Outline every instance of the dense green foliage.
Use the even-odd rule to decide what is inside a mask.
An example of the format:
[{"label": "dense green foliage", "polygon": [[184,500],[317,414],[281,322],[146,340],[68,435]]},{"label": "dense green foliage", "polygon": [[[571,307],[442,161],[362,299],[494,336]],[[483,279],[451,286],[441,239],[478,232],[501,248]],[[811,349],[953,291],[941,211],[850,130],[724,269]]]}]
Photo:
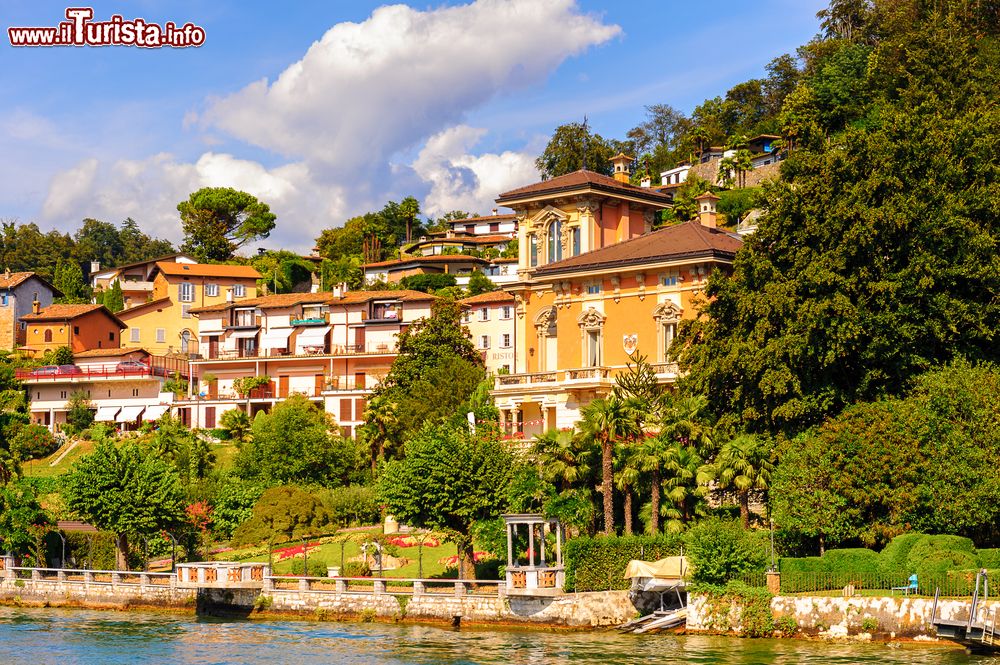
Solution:
[{"label": "dense green foliage", "polygon": [[62,296],[57,297],[53,302],[60,303],[86,303],[90,301],[91,290],[85,279],[79,264],[74,261],[63,261],[56,266],[53,279],[53,286],[61,292]]},{"label": "dense green foliage", "polygon": [[683,539],[675,535],[609,537],[605,536],[574,538],[565,543],[563,553],[566,570],[566,589],[578,592],[612,590],[627,590],[632,582],[623,576],[629,560],[655,561],[666,557],[680,555]]},{"label": "dense green foliage", "polygon": [[993,337],[1000,321],[1000,302],[983,296],[1000,290],[1000,265],[995,262],[1000,204],[992,185],[1000,176],[1000,110],[994,104],[1000,61],[996,56],[997,23],[987,21],[989,7],[954,1],[931,4],[908,0],[860,6],[859,12],[868,28],[849,37],[832,35],[806,48],[806,72],[796,91],[796,104],[783,119],[782,133],[795,143],[782,167],[782,182],[767,184],[761,194],[766,213],[737,256],[732,277],[713,276],[707,290],[706,318],[687,327],[681,360],[687,372],[686,389],[712,397],[725,423],[754,430],[793,434],[854,402],[902,392],[915,374],[960,355],[974,360],[998,358]]},{"label": "dense green foliage", "polygon": [[275,225],[276,215],[270,211],[269,206],[250,194],[227,187],[205,187],[191,194],[187,200],[177,204],[184,236],[183,250],[204,261],[225,261],[231,259],[237,249],[252,241],[268,237]]},{"label": "dense green foliage", "polygon": [[370,486],[356,485],[350,485],[326,490],[317,491],[317,495],[327,509],[332,523],[342,527],[349,527],[376,524],[380,521],[381,515],[376,489]]},{"label": "dense green foliage", "polygon": [[30,530],[36,525],[44,525],[49,521],[32,486],[23,481],[19,482],[0,483],[0,550],[18,555],[28,552],[34,541]]},{"label": "dense green foliage", "polygon": [[235,460],[235,472],[242,478],[261,482],[266,485],[299,482],[306,483],[345,484],[357,465],[357,452],[353,441],[340,436],[332,417],[303,396],[294,395],[276,404],[272,412],[258,414],[253,423],[252,440],[241,444]]},{"label": "dense green foliage", "polygon": [[412,197],[407,197],[400,202],[388,201],[380,211],[367,213],[347,220],[342,227],[325,229],[316,240],[316,246],[320,256],[336,262],[353,259],[358,259],[365,264],[395,258],[397,249],[409,238],[418,238],[426,232],[423,224],[417,216],[420,211],[418,202]]},{"label": "dense green foliage", "polygon": [[1000,513],[1000,468],[996,463],[1000,450],[1000,369],[992,365],[974,367],[965,362],[958,362],[920,377],[907,397],[855,405],[823,425],[787,443],[780,451],[781,462],[775,474],[772,498],[775,522],[782,527],[795,529],[828,542],[858,541],[869,545],[880,544],[907,530],[965,535],[984,543],[995,541]]},{"label": "dense green foliage", "polygon": [[232,474],[226,474],[220,478],[212,502],[213,511],[212,516],[212,527],[215,533],[223,538],[230,538],[237,527],[247,520],[252,516],[254,506],[265,490],[264,486],[258,483],[244,480]]},{"label": "dense green foliage", "polygon": [[314,496],[294,486],[282,486],[269,489],[263,493],[253,507],[252,517],[241,524],[233,534],[232,543],[235,547],[269,542],[273,543],[284,542],[314,536],[322,533],[330,527],[330,516],[319,500]]},{"label": "dense green foliage", "polygon": [[93,424],[95,415],[92,404],[89,399],[86,392],[80,390],[76,390],[70,393],[67,404],[66,423],[63,427],[63,430],[70,435],[78,434],[88,428]]},{"label": "dense green foliage", "polygon": [[262,293],[291,293],[295,287],[311,281],[312,265],[299,254],[286,250],[261,252],[251,259],[250,264],[263,276],[257,281],[258,287]]},{"label": "dense green foliage", "polygon": [[693,579],[698,583],[723,584],[728,580],[743,575],[762,571],[769,565],[770,551],[766,532],[756,532],[745,529],[737,522],[711,518],[701,522],[687,531],[684,538],[685,552],[693,568]]},{"label": "dense green foliage", "polygon": [[15,222],[4,222],[0,228],[0,256],[3,265],[13,271],[33,271],[50,281],[55,279],[55,272],[60,263],[72,263],[89,271],[91,261],[98,261],[103,268],[141,261],[171,253],[175,250],[168,241],[152,238],[141,231],[133,219],[125,219],[119,228],[107,222],[86,218],[73,236],[53,230],[43,234],[35,223],[19,224]]},{"label": "dense green foliage", "polygon": [[55,451],[58,446],[55,438],[46,426],[37,424],[30,424],[22,427],[11,443],[11,449],[18,458],[22,461],[41,458]]},{"label": "dense green foliage", "polygon": [[63,494],[68,508],[96,527],[116,533],[118,537],[119,564],[123,566],[129,550],[129,538],[150,534],[184,522],[184,500],[179,478],[169,463],[163,460],[153,451],[145,450],[134,442],[126,442],[116,446],[113,442],[105,440],[97,443],[94,452],[82,458],[64,478]]},{"label": "dense green foliage", "polygon": [[497,518],[506,507],[505,492],[512,474],[513,458],[509,447],[484,428],[475,436],[469,433],[467,426],[447,424],[436,426],[428,424],[405,443],[404,457],[386,463],[378,482],[378,492],[388,511],[403,523],[416,527],[447,532],[456,543],[463,558],[461,576],[473,575],[471,530],[475,524]]},{"label": "dense green foliage", "polygon": [[454,274],[448,273],[441,273],[439,274],[431,273],[429,274],[417,274],[406,276],[400,280],[400,286],[405,289],[409,289],[429,293],[433,293],[441,289],[456,286],[456,278]]},{"label": "dense green foliage", "polygon": [[101,294],[100,304],[103,304],[107,309],[113,313],[117,313],[121,311],[125,308],[124,299],[121,284],[119,280],[115,280],[108,289]]},{"label": "dense green foliage", "polygon": [[468,287],[468,292],[469,296],[474,296],[493,291],[497,288],[495,284],[478,269],[472,272],[469,278]]},{"label": "dense green foliage", "polygon": [[485,376],[482,357],[473,346],[470,333],[461,323],[461,308],[457,302],[440,298],[433,303],[430,317],[416,322],[399,334],[399,351],[386,377],[374,391],[365,411],[365,424],[358,431],[369,447],[371,469],[374,476],[378,461],[398,453],[402,444],[425,424],[458,417],[464,419],[466,402]]}]

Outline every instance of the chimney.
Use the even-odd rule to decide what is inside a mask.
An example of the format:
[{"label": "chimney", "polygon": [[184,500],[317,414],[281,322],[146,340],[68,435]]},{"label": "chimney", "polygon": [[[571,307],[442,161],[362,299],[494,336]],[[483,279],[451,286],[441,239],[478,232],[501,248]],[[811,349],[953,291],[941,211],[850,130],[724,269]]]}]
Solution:
[{"label": "chimney", "polygon": [[9,279],[11,275],[9,268],[10,267],[5,267],[4,277],[5,279]]},{"label": "chimney", "polygon": [[628,156],[623,153],[620,153],[610,160],[613,166],[614,179],[619,182],[624,183],[628,183],[630,174],[630,165],[634,158]]},{"label": "chimney", "polygon": [[698,218],[700,223],[704,226],[710,228],[717,228],[717,202],[721,199],[717,196],[707,191],[694,199],[698,206]]},{"label": "chimney", "polygon": [[38,299],[37,298],[37,293],[36,296],[32,303],[32,313],[36,315],[40,313],[40,303]]},{"label": "chimney", "polygon": [[497,216],[498,214],[498,208],[493,208],[492,210],[492,214],[493,216]]},{"label": "chimney", "polygon": [[234,301],[233,288],[229,287],[227,290],[226,300],[228,303],[232,303]]},{"label": "chimney", "polygon": [[651,188],[651,178],[647,177],[642,179],[640,183],[640,187],[645,188]]}]

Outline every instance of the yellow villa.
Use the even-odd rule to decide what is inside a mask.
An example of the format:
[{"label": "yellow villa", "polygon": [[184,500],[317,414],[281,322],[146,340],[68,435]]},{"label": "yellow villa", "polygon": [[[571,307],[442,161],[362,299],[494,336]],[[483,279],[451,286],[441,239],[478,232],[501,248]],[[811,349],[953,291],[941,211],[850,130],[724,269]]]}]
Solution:
[{"label": "yellow villa", "polygon": [[197,320],[192,318],[190,309],[218,305],[257,297],[257,280],[262,276],[252,266],[206,264],[166,261],[157,262],[151,274],[152,287],[151,300],[119,312],[118,317],[128,326],[122,335],[122,347],[143,348],[156,355],[197,353],[198,349]]},{"label": "yellow villa", "polygon": [[708,278],[714,268],[728,269],[741,243],[738,236],[716,228],[716,196],[707,193],[698,198],[699,219],[651,232],[654,215],[670,203],[667,194],[627,183],[629,158],[621,154],[615,161],[615,179],[582,170],[501,195],[496,201],[518,213],[521,251],[518,283],[504,287],[516,297],[516,373],[496,377],[494,396],[507,432],[525,439],[550,429],[573,427],[586,403],[611,392],[615,377],[635,356],[644,355],[654,366],[660,382],[670,383],[676,379],[676,368],[667,358],[680,319],[693,317]]}]

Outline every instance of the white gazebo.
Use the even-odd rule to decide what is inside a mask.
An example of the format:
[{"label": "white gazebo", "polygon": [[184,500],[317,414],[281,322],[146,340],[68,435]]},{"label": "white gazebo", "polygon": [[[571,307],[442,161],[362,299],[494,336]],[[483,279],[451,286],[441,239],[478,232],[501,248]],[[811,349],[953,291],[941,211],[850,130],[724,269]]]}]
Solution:
[{"label": "white gazebo", "polygon": [[[563,530],[559,521],[537,514],[509,514],[503,516],[506,528],[508,557],[506,571],[507,594],[519,595],[557,595],[563,593],[565,574],[561,550],[563,539]],[[515,544],[522,533],[527,535],[526,560],[521,560]],[[548,559],[546,550],[550,534],[554,534],[554,546]]]}]

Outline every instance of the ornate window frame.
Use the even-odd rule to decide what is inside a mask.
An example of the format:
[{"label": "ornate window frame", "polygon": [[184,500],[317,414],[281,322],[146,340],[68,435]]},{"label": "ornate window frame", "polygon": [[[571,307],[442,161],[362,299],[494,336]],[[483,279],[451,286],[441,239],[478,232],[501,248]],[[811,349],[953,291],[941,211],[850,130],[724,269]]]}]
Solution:
[{"label": "ornate window frame", "polygon": [[683,315],[683,309],[671,300],[667,300],[658,304],[653,311],[653,317],[657,322],[657,354],[660,362],[669,362],[668,352],[677,334],[677,327]]},{"label": "ornate window frame", "polygon": [[[577,320],[581,336],[581,362],[583,367],[593,367],[602,366],[604,362],[604,328],[607,318],[605,314],[593,307],[588,307],[579,316]],[[596,359],[590,356],[589,339],[596,334]]]}]

